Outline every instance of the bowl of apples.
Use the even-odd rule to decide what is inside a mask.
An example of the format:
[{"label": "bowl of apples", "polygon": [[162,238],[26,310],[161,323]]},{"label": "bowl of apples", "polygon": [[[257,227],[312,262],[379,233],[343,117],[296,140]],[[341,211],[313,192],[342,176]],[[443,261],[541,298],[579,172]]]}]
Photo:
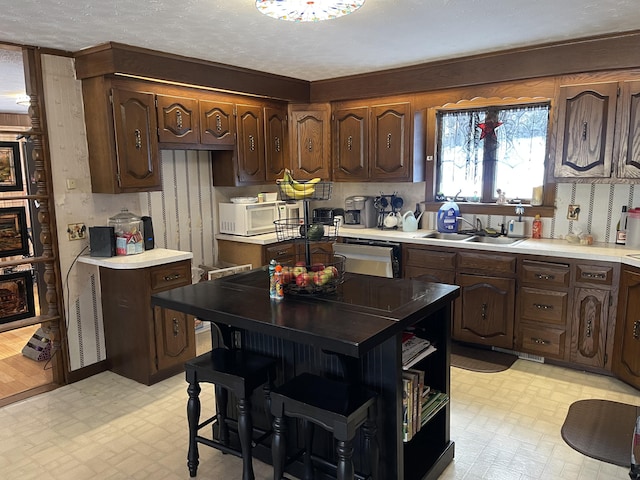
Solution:
[{"label": "bowl of apples", "polygon": [[329,294],[335,292],[339,284],[343,282],[344,278],[344,271],[346,258],[344,256],[335,254],[325,254],[323,259],[314,254],[310,265],[303,260],[298,261],[293,264],[282,264],[282,281],[285,294],[308,295],[318,295]]}]

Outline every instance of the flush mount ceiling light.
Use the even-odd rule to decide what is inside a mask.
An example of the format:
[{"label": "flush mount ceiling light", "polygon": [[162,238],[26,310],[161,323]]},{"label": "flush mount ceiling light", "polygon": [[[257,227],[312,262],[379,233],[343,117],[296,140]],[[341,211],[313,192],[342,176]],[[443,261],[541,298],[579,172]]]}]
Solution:
[{"label": "flush mount ceiling light", "polygon": [[256,0],[256,8],[262,13],[266,15],[277,19],[298,22],[314,22],[336,18],[347,15],[356,11],[363,5],[365,0],[337,1],[339,0]]},{"label": "flush mount ceiling light", "polygon": [[23,94],[21,94],[16,96],[16,104],[24,106],[29,106],[31,101],[29,95]]}]

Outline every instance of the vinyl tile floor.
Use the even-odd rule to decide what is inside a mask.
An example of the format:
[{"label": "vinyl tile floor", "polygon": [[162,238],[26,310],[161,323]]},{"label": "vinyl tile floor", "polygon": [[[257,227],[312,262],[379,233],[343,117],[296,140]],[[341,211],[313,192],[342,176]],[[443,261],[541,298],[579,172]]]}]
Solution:
[{"label": "vinyl tile floor", "polygon": [[[186,463],[187,440],[186,407],[186,384],[182,374],[148,387],[107,371],[89,378],[5,407],[0,409],[0,478],[7,480],[51,479],[70,480],[190,479]],[[523,360],[519,360],[506,372],[486,374],[452,368],[451,438],[455,441],[455,458],[440,478],[444,480],[462,479],[521,480],[596,480],[629,479],[627,469],[594,460],[571,449],[562,440],[560,430],[569,406],[575,400],[590,398],[605,399],[640,405],[640,392],[616,379]],[[198,479],[241,479],[241,461],[236,457],[201,446]],[[257,480],[271,479],[272,471],[268,465],[253,461]],[[212,389],[203,388],[203,416],[212,413],[213,397]]]}]

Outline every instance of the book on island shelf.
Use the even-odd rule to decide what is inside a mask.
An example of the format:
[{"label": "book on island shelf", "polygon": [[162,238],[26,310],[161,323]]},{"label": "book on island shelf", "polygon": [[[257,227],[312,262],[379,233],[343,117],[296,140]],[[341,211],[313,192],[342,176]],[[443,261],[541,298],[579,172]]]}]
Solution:
[{"label": "book on island shelf", "polygon": [[421,338],[410,332],[404,332],[402,339],[402,363],[405,370],[410,368],[430,354],[437,350],[431,343],[429,340]]}]

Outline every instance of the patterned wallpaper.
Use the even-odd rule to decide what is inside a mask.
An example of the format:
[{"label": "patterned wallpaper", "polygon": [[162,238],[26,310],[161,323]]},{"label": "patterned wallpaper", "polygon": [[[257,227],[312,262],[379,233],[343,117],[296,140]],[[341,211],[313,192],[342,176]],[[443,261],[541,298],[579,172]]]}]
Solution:
[{"label": "patterned wallpaper", "polygon": [[[232,196],[250,194],[273,189],[262,187],[228,188],[212,188],[211,166],[208,153],[200,151],[161,151],[163,190],[159,192],[115,195],[91,193],[80,81],[76,80],[72,59],[45,55],[43,61],[46,106],[52,162],[53,187],[60,255],[61,274],[63,282],[71,370],[75,370],[105,359],[105,351],[99,277],[97,267],[76,263],[74,259],[88,247],[88,240],[68,241],[66,233],[67,223],[84,222],[89,226],[106,224],[108,219],[125,207],[135,214],[152,216],[157,246],[194,252],[194,265],[215,265],[216,258],[214,234],[217,230],[216,205]],[[560,238],[579,229],[594,235],[596,241],[612,243],[622,205],[634,206],[634,186],[626,184],[611,185],[559,184],[557,188],[557,216],[543,219],[543,237]],[[368,184],[345,183],[334,185],[333,198],[321,206],[340,207],[347,196],[355,194],[378,195],[381,191],[388,195],[396,191],[405,198],[405,209],[413,209],[422,198],[424,184]],[[486,216],[479,216],[485,225],[495,227],[516,217]],[[566,219],[568,205],[581,205],[578,221]],[[76,178],[77,189],[66,190],[66,178]],[[424,229],[434,224],[435,214],[427,214]],[[531,219],[524,212],[529,232]]]}]

